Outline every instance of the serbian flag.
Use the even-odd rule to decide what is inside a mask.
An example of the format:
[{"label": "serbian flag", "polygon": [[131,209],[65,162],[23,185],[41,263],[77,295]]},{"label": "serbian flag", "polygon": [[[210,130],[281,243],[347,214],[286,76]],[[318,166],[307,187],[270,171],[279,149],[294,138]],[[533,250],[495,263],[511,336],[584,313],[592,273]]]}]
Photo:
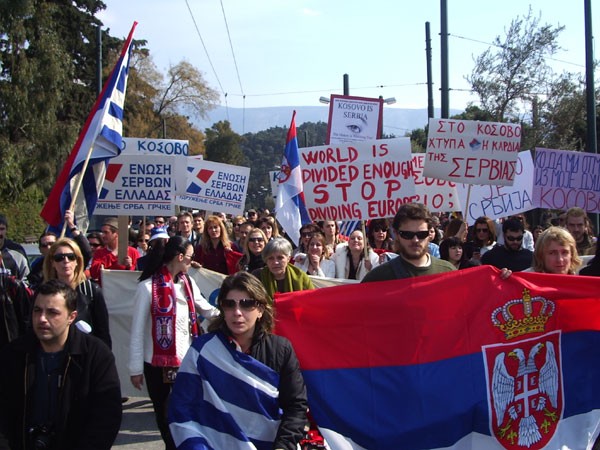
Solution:
[{"label": "serbian flag", "polygon": [[276,202],[275,210],[277,219],[292,241],[299,245],[300,235],[299,230],[303,224],[311,223],[305,204],[299,152],[295,121],[296,110],[293,114],[290,127],[288,131],[286,145],[279,175],[279,189]]},{"label": "serbian flag", "polygon": [[490,266],[480,267],[438,275],[400,280],[342,286],[277,296],[277,333],[290,338],[298,356],[307,387],[310,410],[331,449],[519,449],[590,449],[599,432],[600,414],[600,278],[531,273],[515,273],[505,281],[501,279],[498,270]]},{"label": "serbian flag", "polygon": [[85,230],[93,213],[104,179],[108,160],[120,154],[122,146],[122,129],[123,111],[132,45],[133,34],[138,22],[134,22],[117,63],[113,69],[93,107],[79,136],[40,214],[43,219],[54,229],[60,231],[65,211],[71,207],[72,201],[81,172],[89,154],[89,161],[75,201],[75,216],[79,227]]}]

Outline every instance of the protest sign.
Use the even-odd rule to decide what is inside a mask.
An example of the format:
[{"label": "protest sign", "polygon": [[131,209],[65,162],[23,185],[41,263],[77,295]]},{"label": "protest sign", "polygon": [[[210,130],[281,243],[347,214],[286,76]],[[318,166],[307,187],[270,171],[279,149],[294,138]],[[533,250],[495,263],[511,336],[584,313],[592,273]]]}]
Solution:
[{"label": "protest sign", "polygon": [[431,118],[429,124],[426,158],[423,174],[427,177],[471,184],[513,185],[518,153],[520,149],[521,128],[518,124],[499,123]]},{"label": "protest sign", "polygon": [[[485,216],[494,219],[525,212],[534,209],[533,199],[533,164],[531,152],[527,150],[519,153],[515,171],[514,185],[510,186],[494,185],[471,185],[458,183],[457,188],[462,212],[466,209],[468,223],[473,223],[478,217]],[[469,186],[471,188],[468,208],[463,208],[466,204]]]},{"label": "protest sign", "polygon": [[460,211],[460,205],[456,188],[456,183],[444,180],[429,178],[423,176],[423,171],[425,154],[412,154],[412,162],[414,183],[416,192],[414,201],[425,204],[431,212]]},{"label": "protest sign", "polygon": [[535,207],[564,210],[576,206],[580,207],[588,212],[600,212],[600,155],[571,151],[536,148],[535,155],[535,171],[533,189],[533,202]]},{"label": "protest sign", "polygon": [[332,145],[340,143],[373,140],[378,139],[380,135],[383,106],[383,100],[379,99],[336,95],[331,95],[328,125],[328,144]]},{"label": "protest sign", "polygon": [[189,152],[189,142],[186,140],[162,139],[134,138],[123,138],[123,145],[121,154],[149,154],[169,156],[188,156]]},{"label": "protest sign", "polygon": [[98,199],[94,213],[98,215],[161,215],[174,213],[174,205],[173,200],[175,189],[174,164],[173,157],[150,155],[141,155],[121,154],[120,156],[112,158],[107,168],[104,183]]},{"label": "protest sign", "polygon": [[179,186],[175,200],[176,204],[193,208],[228,213],[236,215],[243,215],[246,198],[250,169],[246,167],[236,166],[191,158],[187,158],[187,175],[185,185]]},{"label": "protest sign", "polygon": [[273,198],[276,198],[279,190],[279,177],[280,171],[269,171],[269,175],[271,194]]},{"label": "protest sign", "polygon": [[362,220],[394,216],[400,204],[416,200],[414,187],[409,138],[368,141],[317,147],[301,148],[300,161],[306,206],[311,220],[347,220],[358,219]]}]

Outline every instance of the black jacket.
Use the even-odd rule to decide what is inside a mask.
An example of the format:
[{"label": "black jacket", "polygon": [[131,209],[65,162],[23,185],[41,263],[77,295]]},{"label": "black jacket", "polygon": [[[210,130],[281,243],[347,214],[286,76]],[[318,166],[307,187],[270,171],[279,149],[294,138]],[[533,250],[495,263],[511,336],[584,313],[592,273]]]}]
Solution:
[{"label": "black jacket", "polygon": [[304,428],[307,424],[307,393],[297,357],[289,340],[277,335],[257,333],[254,337],[252,345],[249,352],[252,357],[266,365],[278,373],[280,377],[279,394],[279,403],[283,413],[273,448],[278,449],[297,449],[296,444],[303,438]]},{"label": "black jacket", "polygon": [[[108,347],[95,337],[83,334],[71,326],[65,348],[66,353],[64,358],[63,381],[59,389],[59,401],[55,430],[56,434],[55,449],[65,450],[86,449],[110,449],[119,431],[122,413],[120,384],[114,358]],[[33,405],[33,390],[36,372],[37,353],[42,349],[35,335],[29,334],[5,346],[0,353],[0,360],[3,366],[0,376],[0,449],[18,450],[27,448],[28,442],[27,428]]]}]

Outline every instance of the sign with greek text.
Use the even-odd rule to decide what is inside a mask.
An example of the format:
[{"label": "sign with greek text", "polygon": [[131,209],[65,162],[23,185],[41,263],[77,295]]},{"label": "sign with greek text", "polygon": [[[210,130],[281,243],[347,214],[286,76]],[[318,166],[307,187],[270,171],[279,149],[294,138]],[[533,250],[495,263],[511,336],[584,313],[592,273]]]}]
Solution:
[{"label": "sign with greek text", "polygon": [[[527,150],[519,153],[515,171],[514,185],[510,186],[494,185],[470,185],[462,183],[457,183],[457,188],[461,206],[460,210],[464,212],[462,206],[466,204],[468,195],[469,200],[466,220],[471,225],[478,217],[485,216],[495,219],[525,212],[535,208],[533,201],[533,177],[534,171],[531,151]],[[469,186],[471,190],[470,195],[468,193]]]},{"label": "sign with greek text", "polygon": [[373,140],[378,139],[380,135],[383,106],[383,100],[379,99],[336,95],[331,95],[328,125],[328,144],[332,145],[351,142]]},{"label": "sign with greek text", "polygon": [[427,177],[471,184],[502,185],[512,185],[515,177],[518,153],[520,149],[521,133],[520,125],[515,124],[431,118],[429,122],[425,167],[423,173]]},{"label": "sign with greek text", "polygon": [[201,209],[238,215],[243,215],[247,192],[250,170],[246,167],[237,166],[192,158],[187,158],[187,175],[184,190],[180,193],[179,186],[175,201],[177,205],[185,206],[196,209]]},{"label": "sign with greek text", "polygon": [[533,189],[533,199],[534,207],[550,209],[566,210],[575,206],[580,207],[588,212],[600,213],[600,155],[573,151],[558,150],[542,148],[536,148],[534,165],[535,169]]},{"label": "sign with greek text", "polygon": [[425,158],[425,154],[421,153],[412,155],[413,178],[416,192],[414,201],[424,204],[433,212],[460,211],[460,204],[456,187],[456,183],[450,181],[430,178],[423,176],[423,170]]},{"label": "sign with greek text", "polygon": [[123,138],[122,154],[135,154],[171,156],[188,156],[189,152],[189,142],[186,140],[162,139],[134,138]]},{"label": "sign with greek text", "polygon": [[401,204],[414,201],[416,196],[411,158],[410,138],[397,139],[377,140],[327,146],[300,148],[300,163],[304,188],[305,201],[311,220],[343,220],[383,218],[393,216]]},{"label": "sign with greek text", "polygon": [[99,215],[162,215],[174,213],[175,174],[173,157],[150,155],[140,155],[122,154],[117,157],[111,159],[106,171],[104,183],[99,195],[94,214]]}]

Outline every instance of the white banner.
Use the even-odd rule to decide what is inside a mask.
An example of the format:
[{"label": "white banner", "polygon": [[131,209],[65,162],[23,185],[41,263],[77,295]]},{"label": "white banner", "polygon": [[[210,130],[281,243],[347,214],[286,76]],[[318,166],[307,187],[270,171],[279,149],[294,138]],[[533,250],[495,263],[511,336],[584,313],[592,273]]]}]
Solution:
[{"label": "white banner", "polygon": [[246,167],[236,166],[192,158],[187,158],[186,184],[179,186],[175,200],[176,204],[193,208],[211,211],[229,213],[235,215],[243,215],[249,179],[250,169]]},{"label": "white banner", "polygon": [[338,95],[331,95],[328,125],[328,144],[332,145],[351,142],[374,140],[379,138],[380,134],[383,106],[383,99],[344,96]]},{"label": "white banner", "polygon": [[104,183],[97,202],[94,214],[115,216],[124,215],[147,215],[152,216],[173,214],[175,210],[173,201],[175,191],[174,158],[165,156],[121,154],[117,157],[111,159],[106,171]]},{"label": "white banner", "polygon": [[415,197],[415,186],[413,181],[412,158],[409,138],[389,139],[339,144],[335,147],[327,146],[300,148],[300,158],[306,206],[311,220],[362,220],[394,216],[399,206],[404,203],[414,201]]},{"label": "white banner", "polygon": [[512,185],[514,180],[518,153],[520,149],[521,133],[521,125],[514,124],[431,118],[429,122],[425,167],[423,173],[427,177],[471,184]]},{"label": "white banner", "polygon": [[122,154],[137,154],[167,156],[189,156],[189,142],[186,140],[162,139],[134,138],[125,138],[124,136],[123,141]]},{"label": "white banner", "polygon": [[416,195],[414,201],[425,204],[432,212],[460,211],[460,205],[456,183],[450,181],[424,177],[423,170],[425,158],[425,154],[421,153],[412,155],[412,162]]}]

